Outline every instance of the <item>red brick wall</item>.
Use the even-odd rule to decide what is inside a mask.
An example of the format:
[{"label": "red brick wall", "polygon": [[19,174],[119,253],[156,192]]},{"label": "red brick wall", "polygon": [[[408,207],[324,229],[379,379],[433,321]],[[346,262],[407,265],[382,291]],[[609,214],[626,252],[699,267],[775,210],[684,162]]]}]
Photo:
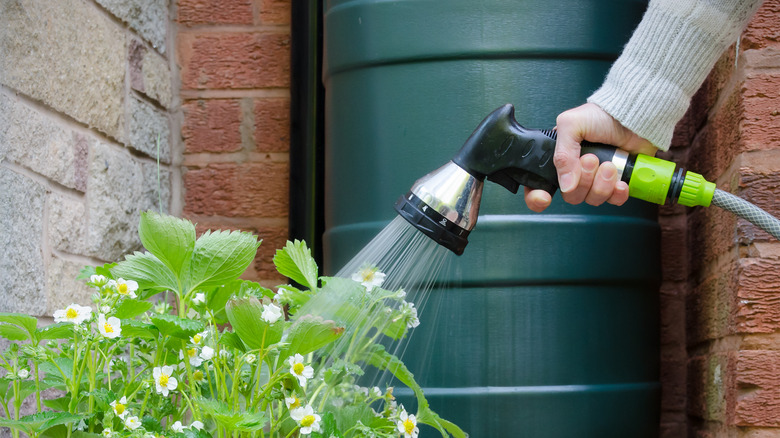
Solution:
[{"label": "red brick wall", "polygon": [[176,6],[177,35],[176,42],[182,105],[181,138],[185,145],[182,159],[183,177],[183,216],[196,222],[200,231],[208,229],[241,229],[255,233],[264,240],[256,260],[244,277],[273,286],[283,280],[275,273],[271,260],[275,251],[284,245],[288,234],[289,127],[290,85],[290,0],[178,0]]},{"label": "red brick wall", "polygon": [[[780,250],[780,243],[751,224],[715,207],[690,209],[664,207],[659,218],[663,231],[664,265],[664,284],[662,288],[662,437],[780,437]],[[742,36],[738,52],[736,44],[724,54],[695,98],[687,115],[678,127],[672,150],[667,155],[690,170],[701,173],[720,188],[750,201],[776,216],[780,216],[780,99],[780,0],[767,0]]]}]

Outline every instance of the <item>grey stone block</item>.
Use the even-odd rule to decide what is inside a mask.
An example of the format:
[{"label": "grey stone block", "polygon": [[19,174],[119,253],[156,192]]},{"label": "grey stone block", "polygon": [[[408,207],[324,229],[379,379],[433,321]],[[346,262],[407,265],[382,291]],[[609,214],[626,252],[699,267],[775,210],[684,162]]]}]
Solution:
[{"label": "grey stone block", "polygon": [[130,146],[142,152],[152,158],[156,160],[158,152],[157,142],[159,141],[159,147],[160,161],[164,163],[169,163],[171,159],[169,139],[170,133],[168,118],[166,114],[156,109],[150,104],[135,97],[130,97],[130,116],[129,133],[128,137]]},{"label": "grey stone block", "polygon": [[87,219],[86,208],[84,199],[79,199],[75,197],[53,192],[48,201],[49,210],[48,219],[48,237],[50,246],[59,251],[79,255],[87,253],[86,237]]},{"label": "grey stone block", "polygon": [[45,197],[45,189],[35,182],[4,167],[0,167],[0,247],[4,253],[0,260],[0,312],[16,312],[39,316],[45,314],[47,303],[43,257],[41,252],[43,228],[42,221]]},{"label": "grey stone block", "polygon": [[19,98],[0,94],[0,158],[5,158],[46,177],[64,186],[84,192],[86,188],[87,161],[88,147],[86,138],[64,127],[58,122],[21,102]]},{"label": "grey stone block", "polygon": [[114,15],[127,24],[141,36],[152,44],[153,47],[161,53],[165,53],[166,49],[166,38],[168,21],[168,0],[97,0],[97,2]]},{"label": "grey stone block", "polygon": [[122,139],[123,114],[123,101],[125,82],[125,37],[119,26],[95,8],[80,0],[16,0],[0,2],[0,64],[0,82],[46,104],[89,126],[94,127],[115,138]]},{"label": "grey stone block", "polygon": [[95,290],[86,286],[84,282],[76,279],[84,265],[73,261],[53,256],[47,268],[47,289],[49,292],[47,314],[52,315],[54,311],[65,308],[71,304],[75,303],[92,308],[93,312],[98,312],[91,298]]},{"label": "grey stone block", "polygon": [[121,256],[141,248],[140,241],[137,235],[137,227],[140,216],[141,195],[144,184],[142,167],[138,160],[130,155],[128,151],[118,146],[97,142],[94,146],[90,155],[87,203],[87,213],[89,220],[89,226],[87,232],[87,255],[108,261],[118,261]]},{"label": "grey stone block", "polygon": [[148,50],[137,38],[131,38],[128,44],[129,55],[128,57],[129,65],[130,83],[132,88],[144,94],[166,108],[170,108],[173,98],[172,93],[171,74],[167,59],[156,52]]}]

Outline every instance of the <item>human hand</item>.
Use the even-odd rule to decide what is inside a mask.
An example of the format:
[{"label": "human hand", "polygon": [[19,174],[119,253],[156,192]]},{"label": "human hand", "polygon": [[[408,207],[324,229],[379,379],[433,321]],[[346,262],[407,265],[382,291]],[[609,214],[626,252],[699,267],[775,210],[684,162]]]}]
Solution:
[{"label": "human hand", "polygon": [[[654,156],[658,149],[649,142],[626,128],[597,105],[588,103],[561,113],[557,118],[557,141],[553,161],[558,173],[559,184],[563,199],[570,204],[578,204],[584,201],[590,205],[598,206],[606,202],[616,205],[622,205],[628,198],[628,186],[625,182],[618,180],[616,167],[610,162],[599,163],[599,159],[590,153],[580,157],[580,142],[584,140],[612,145],[633,153],[641,153]],[[532,211],[541,212],[551,204],[551,195],[543,190],[532,190],[525,187],[525,202]]]}]

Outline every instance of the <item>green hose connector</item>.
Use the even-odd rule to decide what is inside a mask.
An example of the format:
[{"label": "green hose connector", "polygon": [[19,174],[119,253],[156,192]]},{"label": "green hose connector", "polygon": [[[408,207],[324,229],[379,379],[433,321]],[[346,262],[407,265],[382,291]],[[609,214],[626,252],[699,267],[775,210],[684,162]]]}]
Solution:
[{"label": "green hose connector", "polygon": [[636,158],[630,178],[629,183],[629,196],[639,199],[658,204],[665,204],[676,166],[675,163],[646,155],[638,154]]},{"label": "green hose connector", "polygon": [[709,207],[713,197],[716,186],[714,183],[706,181],[702,175],[688,171],[685,177],[678,201],[679,204],[691,207],[698,206]]}]

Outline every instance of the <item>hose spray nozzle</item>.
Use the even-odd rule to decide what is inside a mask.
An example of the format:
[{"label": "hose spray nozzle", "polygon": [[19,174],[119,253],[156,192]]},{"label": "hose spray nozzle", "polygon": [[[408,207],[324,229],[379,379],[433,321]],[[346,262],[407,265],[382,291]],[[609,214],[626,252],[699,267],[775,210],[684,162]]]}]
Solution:
[{"label": "hose spray nozzle", "polygon": [[[557,173],[553,161],[556,139],[554,130],[537,130],[524,128],[514,119],[514,105],[506,104],[489,114],[478,126],[450,162],[417,180],[408,193],[400,198],[395,205],[396,211],[417,229],[459,255],[464,251],[469,233],[476,225],[484,180],[495,182],[515,194],[521,186],[544,190],[553,195],[558,188]],[[629,184],[629,196],[663,205],[669,198],[685,206],[709,206],[715,189],[715,184],[708,182],[700,175],[679,169],[672,162],[640,154],[630,154],[613,146],[582,141],[582,154],[595,154],[600,162],[611,161],[616,165],[620,179]]]}]

